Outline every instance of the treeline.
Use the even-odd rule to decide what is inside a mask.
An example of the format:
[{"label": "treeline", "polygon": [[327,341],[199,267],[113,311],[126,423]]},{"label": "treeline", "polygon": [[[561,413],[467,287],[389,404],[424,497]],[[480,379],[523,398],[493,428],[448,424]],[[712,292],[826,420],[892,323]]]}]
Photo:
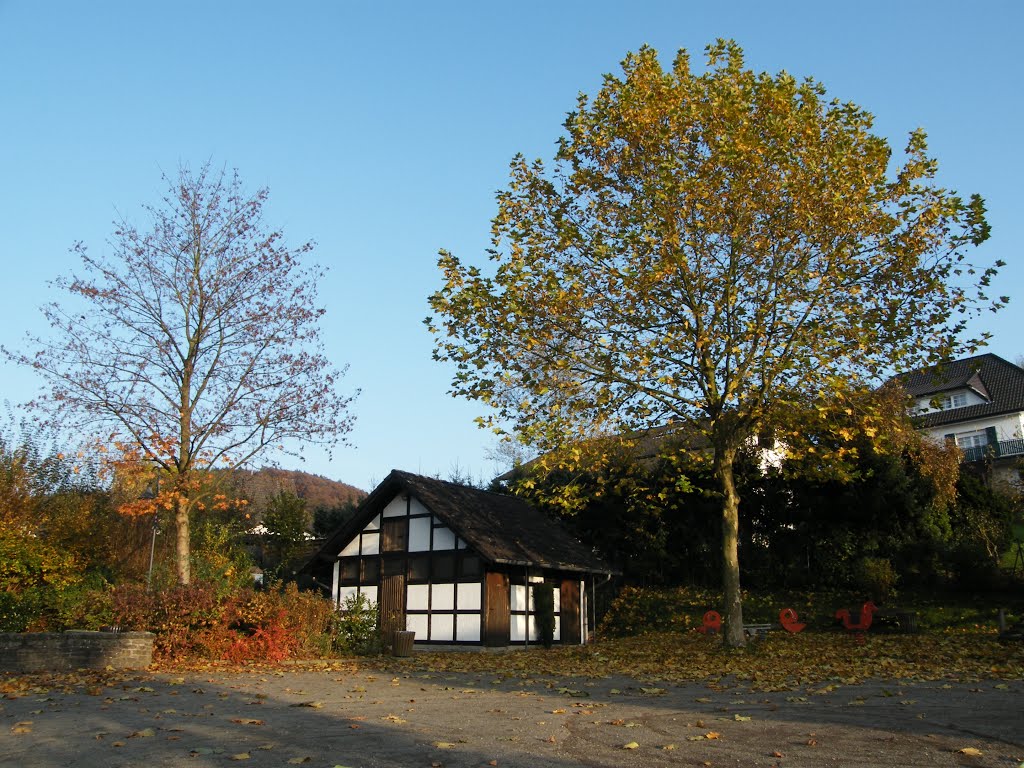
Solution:
[{"label": "treeline", "polygon": [[[51,630],[94,627],[112,621],[111,589],[126,584],[145,585],[157,592],[175,585],[173,528],[170,509],[141,514],[136,511],[140,496],[153,493],[152,486],[120,479],[98,451],[63,452],[25,427],[0,434],[0,631]],[[354,487],[305,473],[260,469],[254,472],[210,473],[207,481],[224,501],[197,511],[191,532],[191,566],[197,581],[209,585],[216,594],[229,594],[253,583],[252,567],[260,566],[268,580],[287,576],[312,536],[325,535],[350,515],[364,494]],[[256,537],[250,532],[262,522],[264,534]]]},{"label": "treeline", "polygon": [[[884,600],[898,588],[992,589],[1007,586],[1008,574],[999,564],[1011,543],[1011,526],[1021,513],[1019,492],[992,482],[985,465],[963,464],[955,447],[937,446],[911,433],[899,445],[883,444],[862,434],[851,440],[826,431],[809,437],[801,451],[779,463],[767,465],[763,451],[750,445],[737,462],[737,482],[740,488],[740,559],[744,587],[756,589],[833,587],[856,588]],[[667,439],[652,453],[648,439],[639,445],[605,442],[594,449],[530,464],[504,485],[563,519],[576,535],[606,557],[622,574],[623,582],[641,585],[720,585],[721,516],[716,482],[709,465],[699,454]]]},{"label": "treeline", "polygon": [[346,483],[329,479],[323,476],[301,471],[267,467],[256,470],[240,469],[231,471],[232,486],[240,496],[247,499],[254,509],[263,510],[273,496],[282,492],[289,493],[303,500],[308,510],[313,513],[319,510],[331,510],[351,507],[366,497],[366,492]]}]

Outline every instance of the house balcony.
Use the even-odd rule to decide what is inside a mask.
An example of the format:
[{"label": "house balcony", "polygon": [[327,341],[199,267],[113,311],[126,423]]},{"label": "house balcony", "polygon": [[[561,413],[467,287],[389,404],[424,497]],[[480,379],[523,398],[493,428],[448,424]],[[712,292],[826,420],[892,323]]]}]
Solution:
[{"label": "house balcony", "polygon": [[968,463],[986,459],[1024,456],[1024,439],[1012,439],[1010,440],[999,441],[980,446],[975,446],[963,449],[963,460]]}]

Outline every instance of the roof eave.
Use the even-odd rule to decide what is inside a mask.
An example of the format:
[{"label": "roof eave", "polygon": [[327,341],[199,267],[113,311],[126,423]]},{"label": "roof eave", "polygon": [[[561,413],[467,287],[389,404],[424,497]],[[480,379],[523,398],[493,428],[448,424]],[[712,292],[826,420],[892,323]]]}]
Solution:
[{"label": "roof eave", "polygon": [[566,571],[587,574],[616,575],[621,572],[613,569],[588,567],[587,566],[537,561],[514,560],[505,558],[493,558],[489,561],[496,565],[512,566],[530,568],[538,568],[550,570]]}]

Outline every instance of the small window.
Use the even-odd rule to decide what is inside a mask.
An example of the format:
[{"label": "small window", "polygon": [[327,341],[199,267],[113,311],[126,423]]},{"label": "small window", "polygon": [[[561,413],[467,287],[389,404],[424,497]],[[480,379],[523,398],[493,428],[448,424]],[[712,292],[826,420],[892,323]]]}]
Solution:
[{"label": "small window", "polygon": [[957,445],[962,449],[967,449],[977,447],[984,447],[987,443],[987,437],[985,431],[977,431],[969,433],[963,433],[956,436]]}]

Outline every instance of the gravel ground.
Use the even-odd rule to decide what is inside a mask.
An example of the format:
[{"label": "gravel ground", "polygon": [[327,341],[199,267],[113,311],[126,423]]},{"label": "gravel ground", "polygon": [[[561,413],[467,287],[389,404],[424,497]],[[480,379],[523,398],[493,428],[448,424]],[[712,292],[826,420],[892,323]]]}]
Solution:
[{"label": "gravel ground", "polygon": [[[658,687],[626,678],[576,679],[505,679],[417,672],[398,674],[334,663],[236,671],[142,672],[103,683],[61,685],[43,681],[0,698],[0,765],[23,768],[143,766],[147,768],[226,766],[422,766],[426,767],[485,766],[515,767],[626,766],[1018,766],[1024,763],[1024,681],[963,683],[891,681],[758,694],[741,687],[688,685]],[[11,678],[0,676],[9,691]]]}]

